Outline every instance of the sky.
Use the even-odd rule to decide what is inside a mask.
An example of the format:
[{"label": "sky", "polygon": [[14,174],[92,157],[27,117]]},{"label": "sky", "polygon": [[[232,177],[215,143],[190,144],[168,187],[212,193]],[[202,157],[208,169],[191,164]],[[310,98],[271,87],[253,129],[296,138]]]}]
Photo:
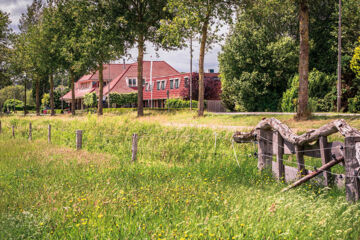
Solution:
[{"label": "sky", "polygon": [[[150,44],[146,44],[146,52],[144,55],[144,60],[163,60],[167,62],[176,69],[181,72],[190,72],[190,50],[187,48],[182,50],[172,51],[164,51],[162,50],[156,51],[154,47]],[[10,18],[12,22],[10,26],[15,32],[18,31],[18,25],[21,14],[26,12],[26,7],[31,4],[32,0],[0,0],[0,9],[10,14]],[[205,58],[205,71],[208,71],[208,69],[213,69],[218,73],[218,54],[221,50],[220,44],[218,44],[213,46],[212,50],[207,52]],[[199,46],[198,41],[193,41],[193,71],[198,71],[199,51]],[[137,49],[131,49],[129,53],[131,54],[131,58],[125,60],[129,63],[135,62],[137,57]]]}]

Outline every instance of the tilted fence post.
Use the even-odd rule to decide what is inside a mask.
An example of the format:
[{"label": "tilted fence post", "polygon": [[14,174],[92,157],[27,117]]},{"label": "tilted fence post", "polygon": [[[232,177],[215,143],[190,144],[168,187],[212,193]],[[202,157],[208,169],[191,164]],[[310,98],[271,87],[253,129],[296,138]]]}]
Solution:
[{"label": "tilted fence post", "polygon": [[305,166],[304,155],[303,150],[304,150],[303,146],[299,145],[295,145],[295,151],[297,162],[298,174],[300,178],[303,176],[305,176],[307,173]]},{"label": "tilted fence post", "polygon": [[51,126],[49,123],[48,128],[48,143],[51,143]]},{"label": "tilted fence post", "polygon": [[[331,149],[328,149],[328,144],[327,137],[323,136],[320,136],[319,141],[320,154],[321,156],[322,165],[324,165],[331,161]],[[328,171],[324,172],[323,171],[324,183],[325,186],[329,186],[331,179],[330,173],[328,172],[332,170],[330,168]]]},{"label": "tilted fence post", "polygon": [[77,150],[81,150],[82,148],[82,139],[83,131],[81,130],[76,130],[76,148]]},{"label": "tilted fence post", "polygon": [[137,158],[137,152],[138,140],[138,136],[137,134],[133,134],[132,137],[132,162],[136,162]]},{"label": "tilted fence post", "polygon": [[346,197],[349,202],[357,202],[360,198],[360,183],[359,179],[360,159],[360,137],[345,137],[345,155],[344,159],[345,165],[345,181]]},{"label": "tilted fence post", "polygon": [[32,124],[30,121],[29,126],[29,133],[28,140],[30,140],[31,142],[32,138]]},{"label": "tilted fence post", "polygon": [[285,180],[285,167],[283,162],[284,148],[284,141],[280,133],[277,131],[276,133],[275,131],[275,136],[276,154],[277,161],[278,175],[278,179],[281,180]]},{"label": "tilted fence post", "polygon": [[269,130],[259,129],[257,130],[258,146],[258,168],[259,170],[263,170],[264,168],[268,168],[272,169],[272,157],[273,151],[272,142],[272,138],[273,132]]}]

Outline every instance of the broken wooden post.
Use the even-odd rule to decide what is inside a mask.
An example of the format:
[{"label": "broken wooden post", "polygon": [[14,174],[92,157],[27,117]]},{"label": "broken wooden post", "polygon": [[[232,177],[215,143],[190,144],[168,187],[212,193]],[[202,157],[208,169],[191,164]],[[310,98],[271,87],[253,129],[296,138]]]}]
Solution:
[{"label": "broken wooden post", "polygon": [[132,162],[136,162],[137,158],[137,150],[138,140],[138,136],[137,134],[133,134],[132,139]]},{"label": "broken wooden post", "polygon": [[29,126],[29,131],[28,140],[31,141],[32,139],[32,124],[30,121]]},{"label": "broken wooden post", "polygon": [[360,198],[359,193],[360,195],[360,184],[358,176],[359,172],[360,164],[360,137],[345,137],[345,160],[344,158],[345,165],[345,180],[346,196],[348,201],[353,202],[358,201]]},{"label": "broken wooden post", "polygon": [[292,188],[296,187],[308,181],[318,175],[324,171],[325,171],[344,160],[343,156],[342,158],[332,160],[315,171],[314,171],[307,175],[295,182],[290,185],[282,190],[281,192],[283,192],[287,191]]},{"label": "broken wooden post", "polygon": [[303,176],[307,174],[307,172],[305,168],[304,155],[303,151],[303,147],[299,145],[295,145],[295,151],[297,162],[298,173],[299,177]]},{"label": "broken wooden post", "polygon": [[48,143],[51,143],[51,126],[49,123],[48,128]]},{"label": "broken wooden post", "polygon": [[[328,144],[327,137],[323,136],[322,135],[319,139],[319,145],[321,158],[322,164],[323,165],[327,164],[331,159],[331,149],[328,149]],[[331,180],[330,177],[331,177],[329,173],[328,172],[324,172],[323,174],[324,178],[324,184],[325,186],[329,186]],[[331,169],[328,170],[331,171]]]},{"label": "broken wooden post", "polygon": [[268,168],[272,169],[272,157],[273,153],[272,140],[272,136],[273,132],[270,130],[259,129],[257,130],[258,146],[258,168],[259,170],[263,170],[264,168]]},{"label": "broken wooden post", "polygon": [[81,130],[76,130],[76,148],[77,150],[81,150],[82,148],[82,135],[83,131]]},{"label": "broken wooden post", "polygon": [[277,130],[275,133],[275,141],[274,141],[276,148],[276,155],[278,171],[278,179],[281,180],[285,180],[285,167],[283,162],[284,148],[284,141],[281,135]]},{"label": "broken wooden post", "polygon": [[15,127],[16,126],[12,125],[12,137],[15,138]]}]

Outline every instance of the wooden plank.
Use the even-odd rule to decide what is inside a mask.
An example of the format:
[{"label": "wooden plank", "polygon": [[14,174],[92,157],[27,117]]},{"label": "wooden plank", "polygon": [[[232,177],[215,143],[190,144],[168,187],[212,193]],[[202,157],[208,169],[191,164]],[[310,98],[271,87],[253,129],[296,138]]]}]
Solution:
[{"label": "wooden plank", "polygon": [[81,150],[82,148],[82,139],[83,131],[81,130],[76,130],[76,148],[77,150]]},{"label": "wooden plank", "polygon": [[280,133],[279,132],[275,132],[274,136],[274,144],[272,145],[275,145],[277,149],[276,150],[277,167],[278,173],[277,175],[279,180],[284,180],[285,176],[285,167],[283,162],[284,148],[284,141]]},{"label": "wooden plank", "polygon": [[325,171],[344,160],[343,158],[339,159],[336,159],[332,160],[318,169],[317,171],[314,171],[305,176],[292,184],[285,188],[280,192],[283,192],[287,191],[290,189],[298,186],[308,181],[318,175],[324,171]]},{"label": "wooden plank", "polygon": [[138,136],[137,134],[133,134],[132,139],[132,162],[136,162],[137,158],[137,151],[138,147],[137,149],[138,143]]},{"label": "wooden plank", "polygon": [[[326,165],[331,159],[331,153],[330,149],[327,148],[328,144],[327,137],[323,136],[322,135],[319,139],[319,145],[321,157],[322,165]],[[325,186],[329,186],[331,178],[330,173],[326,172],[325,171],[323,175],[324,177],[324,184]],[[331,171],[330,169],[329,171]]]},{"label": "wooden plank", "polygon": [[272,131],[260,129],[257,136],[258,138],[258,168],[259,170],[263,170],[265,168],[272,168],[272,156],[273,152],[272,145]]},{"label": "wooden plank", "polygon": [[48,143],[51,143],[51,126],[49,123],[48,128]]},{"label": "wooden plank", "polygon": [[295,151],[297,162],[298,174],[299,176],[303,176],[307,174],[306,169],[304,164],[305,164],[304,160],[303,147],[299,145],[295,145]]},{"label": "wooden plank", "polygon": [[346,174],[345,182],[346,196],[348,201],[351,202],[355,202],[359,200],[360,196],[360,184],[358,176],[358,172],[360,167],[360,142],[356,142],[357,138],[351,137],[346,137],[345,140],[345,160],[344,158],[345,166],[345,176]]},{"label": "wooden plank", "polygon": [[32,124],[30,121],[29,126],[29,131],[28,140],[30,140],[31,142],[32,138]]}]

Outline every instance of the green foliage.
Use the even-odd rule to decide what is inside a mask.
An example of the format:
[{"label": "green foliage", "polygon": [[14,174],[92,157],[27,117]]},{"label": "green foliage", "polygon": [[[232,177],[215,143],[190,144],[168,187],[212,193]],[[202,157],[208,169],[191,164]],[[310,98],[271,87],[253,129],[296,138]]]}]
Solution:
[{"label": "green foliage", "polygon": [[95,107],[97,103],[97,97],[95,92],[93,92],[91,93],[85,94],[84,99],[84,105],[88,107]]},{"label": "green foliage", "polygon": [[[309,107],[312,112],[319,111],[326,112],[332,110],[334,106],[334,102],[336,99],[336,76],[328,75],[315,69],[309,73]],[[288,89],[284,93],[281,102],[281,110],[285,112],[292,112],[296,111],[296,108],[298,99],[299,77],[300,76],[296,75],[291,79],[291,84]]]},{"label": "green foliage", "polygon": [[3,108],[5,101],[9,99],[16,99],[22,101],[24,100],[24,88],[21,86],[17,85],[15,86],[8,86],[2,89],[0,89],[0,109]]},{"label": "green foliage", "polygon": [[42,106],[42,108],[49,108],[50,102],[50,95],[46,93],[45,93],[42,98],[41,100]]},{"label": "green foliage", "polygon": [[136,106],[138,95],[137,93],[120,94],[116,93],[110,93],[110,104],[116,104],[117,106],[124,107],[129,107]]},{"label": "green foliage", "polygon": [[9,49],[10,43],[11,30],[9,26],[11,22],[9,18],[9,14],[6,13],[1,10],[0,11],[0,89],[1,89],[11,84],[9,68],[11,50]]},{"label": "green foliage", "polygon": [[[298,53],[296,41],[290,35],[294,27],[290,21],[295,14],[296,10],[292,3],[280,1],[257,1],[252,5],[248,6],[247,10],[240,13],[236,22],[226,41],[219,58],[222,86],[222,98],[227,108],[245,111],[275,111],[279,109],[281,97],[287,86],[287,81],[297,72]],[[266,6],[265,11],[260,10]]]},{"label": "green foliage", "polygon": [[357,78],[359,78],[360,80],[360,38],[359,36],[358,45],[354,50],[354,54],[351,61],[350,65],[353,72],[356,74]]},{"label": "green foliage", "polygon": [[356,97],[352,98],[349,99],[349,103],[348,108],[349,108],[349,112],[354,113],[359,113],[360,111],[360,99],[357,95]]},{"label": "green foliage", "polygon": [[3,106],[3,110],[5,111],[9,110],[11,111],[15,109],[16,110],[22,110],[24,109],[24,105],[23,101],[22,101],[15,99],[9,99],[7,100],[6,100]]},{"label": "green foliage", "polygon": [[[166,108],[189,108],[190,106],[190,102],[189,100],[185,100],[179,99],[173,98],[175,99],[170,99],[166,100]],[[197,108],[198,106],[198,101],[193,100],[192,103],[192,108]]]}]

